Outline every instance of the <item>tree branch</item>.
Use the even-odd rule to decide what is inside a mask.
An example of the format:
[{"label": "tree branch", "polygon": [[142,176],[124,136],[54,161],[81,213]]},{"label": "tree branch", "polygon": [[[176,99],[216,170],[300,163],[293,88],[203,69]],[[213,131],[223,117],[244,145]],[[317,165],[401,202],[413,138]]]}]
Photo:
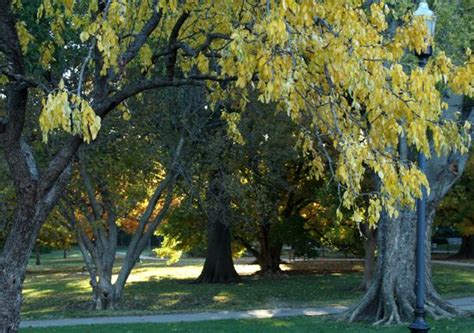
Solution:
[{"label": "tree branch", "polygon": [[4,69],[0,69],[0,74],[2,74],[9,78],[10,80],[15,81],[19,83],[18,87],[22,89],[29,88],[33,88],[37,87],[41,89],[46,93],[49,93],[53,88],[44,83],[32,78],[25,75],[17,74],[11,72]]},{"label": "tree branch", "polygon": [[168,49],[170,53],[168,54],[166,68],[167,73],[167,77],[170,81],[174,77],[175,67],[177,59],[177,52],[179,48],[177,41],[178,36],[180,30],[189,16],[189,12],[183,12],[176,22],[171,32],[168,42]]},{"label": "tree branch", "polygon": [[159,9],[159,11],[156,11],[156,0],[153,5],[154,11],[152,16],[149,20],[143,27],[141,31],[137,34],[133,42],[125,52],[121,56],[119,60],[119,64],[124,67],[128,63],[135,58],[141,48],[145,43],[149,36],[156,28],[161,20],[162,16],[162,8]]}]

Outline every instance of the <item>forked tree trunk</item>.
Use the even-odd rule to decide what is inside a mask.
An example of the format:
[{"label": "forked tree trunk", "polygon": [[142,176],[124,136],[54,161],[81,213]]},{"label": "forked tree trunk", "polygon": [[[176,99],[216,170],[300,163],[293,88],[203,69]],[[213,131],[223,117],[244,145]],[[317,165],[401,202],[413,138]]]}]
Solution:
[{"label": "forked tree trunk", "polygon": [[265,224],[261,226],[259,241],[260,249],[259,255],[257,258],[262,274],[273,274],[281,272],[280,266],[281,260],[281,256],[282,244],[279,242],[275,242],[271,240],[270,233],[271,224]]},{"label": "forked tree trunk", "polygon": [[208,230],[207,253],[203,269],[200,275],[195,282],[198,283],[229,283],[238,282],[241,280],[234,267],[232,256],[230,223],[229,219],[230,211],[230,199],[226,191],[224,183],[224,175],[222,170],[214,172],[212,178],[209,183],[209,187],[206,194],[207,210],[208,214]]},{"label": "forked tree trunk", "polygon": [[112,283],[110,276],[99,276],[99,280],[97,284],[92,286],[93,292],[93,308],[96,310],[115,310],[118,302],[120,299],[119,295],[117,295],[116,287]]},{"label": "forked tree trunk", "polygon": [[474,235],[468,235],[470,236],[466,236],[462,237],[462,241],[461,246],[459,250],[452,258],[459,259],[470,259],[474,258]]}]

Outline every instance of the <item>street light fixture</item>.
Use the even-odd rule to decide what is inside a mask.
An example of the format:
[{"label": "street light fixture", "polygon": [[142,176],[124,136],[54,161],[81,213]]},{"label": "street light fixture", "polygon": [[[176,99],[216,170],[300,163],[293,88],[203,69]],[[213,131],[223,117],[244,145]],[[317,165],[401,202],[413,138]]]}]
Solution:
[{"label": "street light fixture", "polygon": [[[425,319],[426,314],[425,307],[425,280],[426,276],[425,267],[425,247],[426,225],[426,203],[427,191],[423,185],[421,198],[417,199],[416,206],[417,213],[416,242],[416,284],[415,288],[416,296],[416,304],[414,314],[414,320],[409,328],[412,333],[423,333],[428,332],[430,328]],[[431,40],[434,35],[436,20],[434,13],[430,10],[426,1],[421,1],[418,8],[414,13],[414,17],[422,17],[427,27],[428,32],[428,36]],[[432,54],[432,45],[429,45],[424,51],[416,54],[419,60],[419,65],[422,69],[426,66],[428,59]],[[422,173],[426,176],[426,157],[421,150],[418,154],[418,165]]]}]

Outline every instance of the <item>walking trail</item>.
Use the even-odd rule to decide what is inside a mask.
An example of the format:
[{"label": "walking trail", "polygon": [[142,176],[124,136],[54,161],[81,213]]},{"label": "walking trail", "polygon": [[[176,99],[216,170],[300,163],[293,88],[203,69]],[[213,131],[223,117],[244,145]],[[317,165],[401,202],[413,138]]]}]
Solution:
[{"label": "walking trail", "polygon": [[[339,306],[334,307],[306,308],[293,308],[271,309],[240,311],[225,311],[213,312],[191,313],[167,314],[136,316],[99,317],[87,318],[63,319],[39,320],[26,320],[21,323],[21,328],[34,327],[51,327],[66,326],[89,325],[112,324],[156,323],[196,322],[202,321],[233,319],[257,319],[302,316],[318,316],[336,314],[343,312],[348,307]],[[453,305],[457,306],[466,311],[474,312],[474,297],[468,297],[449,300]]]}]

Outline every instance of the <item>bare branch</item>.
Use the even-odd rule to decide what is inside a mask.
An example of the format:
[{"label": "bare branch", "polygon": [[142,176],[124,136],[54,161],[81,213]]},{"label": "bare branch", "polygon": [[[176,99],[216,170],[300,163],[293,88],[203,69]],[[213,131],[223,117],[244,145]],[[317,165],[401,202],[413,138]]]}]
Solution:
[{"label": "bare branch", "polygon": [[189,12],[183,12],[176,22],[170,34],[168,42],[168,48],[169,52],[166,66],[167,72],[167,76],[170,80],[174,77],[175,67],[177,59],[177,52],[179,48],[177,41],[180,30],[189,16]]},{"label": "bare branch", "polygon": [[92,186],[92,181],[86,168],[83,155],[80,153],[78,154],[79,160],[79,169],[80,173],[90,204],[91,204],[95,220],[99,219],[102,215],[103,211],[94,193],[93,184]]},{"label": "bare branch", "polygon": [[0,69],[0,74],[2,74],[9,78],[10,80],[18,82],[20,84],[19,88],[33,88],[37,87],[41,89],[46,93],[49,93],[53,88],[50,86],[33,78],[26,76],[27,75],[16,74],[6,70],[7,69]]},{"label": "bare branch", "polygon": [[103,117],[115,107],[128,98],[132,97],[144,91],[158,88],[169,87],[177,87],[186,85],[190,85],[199,86],[203,84],[197,79],[189,79],[171,80],[160,78],[154,78],[156,79],[145,80],[141,80],[135,81],[129,84],[113,95],[108,97],[104,100],[100,102],[93,106],[96,113],[102,117]]},{"label": "bare branch", "polygon": [[162,17],[162,8],[159,9],[159,11],[156,11],[156,0],[153,6],[154,12],[152,16],[149,21],[145,24],[140,32],[136,36],[134,40],[126,51],[120,56],[119,64],[124,67],[128,63],[135,58],[141,48],[145,43],[151,33],[155,30],[159,23]]}]

